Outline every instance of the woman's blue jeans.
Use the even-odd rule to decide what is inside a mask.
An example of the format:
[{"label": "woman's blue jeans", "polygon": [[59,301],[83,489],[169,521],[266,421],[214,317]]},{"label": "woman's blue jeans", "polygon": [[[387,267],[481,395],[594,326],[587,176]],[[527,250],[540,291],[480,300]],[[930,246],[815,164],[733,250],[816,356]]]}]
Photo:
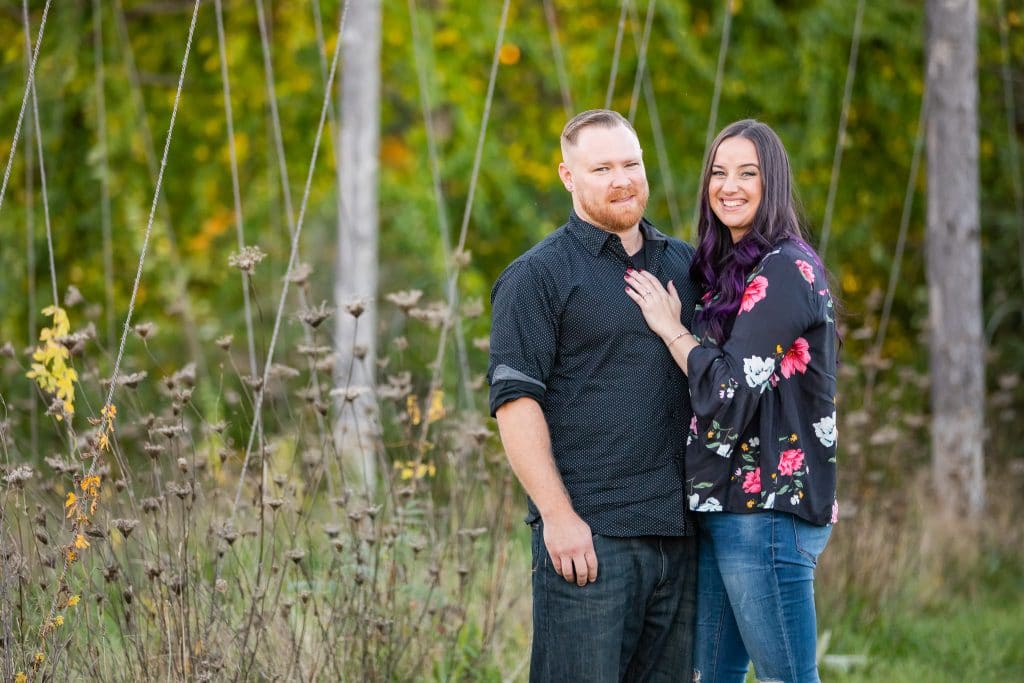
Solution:
[{"label": "woman's blue jeans", "polygon": [[764,682],[815,683],[819,681],[816,664],[816,621],[814,601],[813,578],[817,558],[828,542],[832,526],[816,526],[788,513],[769,511],[748,514],[721,512],[699,513],[700,541],[698,567],[697,625],[694,657],[694,681],[701,683],[743,683],[749,662],[753,662],[758,680]]}]

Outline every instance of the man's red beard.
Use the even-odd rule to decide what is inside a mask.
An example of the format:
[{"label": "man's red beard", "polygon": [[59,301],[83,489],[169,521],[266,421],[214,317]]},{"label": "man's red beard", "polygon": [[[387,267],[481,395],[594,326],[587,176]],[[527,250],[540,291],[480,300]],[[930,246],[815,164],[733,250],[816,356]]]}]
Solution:
[{"label": "man's red beard", "polygon": [[[598,226],[613,232],[624,232],[636,225],[643,216],[649,196],[648,188],[644,187],[631,187],[627,190],[620,191],[608,196],[600,202],[591,202],[586,196],[580,195],[579,200],[582,208],[586,213]],[[629,204],[618,206],[610,203],[633,196],[635,201]]]}]

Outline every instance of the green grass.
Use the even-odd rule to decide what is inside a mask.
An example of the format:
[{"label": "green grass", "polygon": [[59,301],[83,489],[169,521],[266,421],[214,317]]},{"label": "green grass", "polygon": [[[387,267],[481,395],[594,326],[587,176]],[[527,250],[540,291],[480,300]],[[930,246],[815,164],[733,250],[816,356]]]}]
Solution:
[{"label": "green grass", "polygon": [[1024,677],[1024,575],[1019,567],[1004,566],[998,574],[979,577],[959,590],[942,590],[946,598],[932,597],[923,605],[901,600],[884,605],[876,618],[866,622],[832,626],[831,654],[862,654],[867,656],[867,664],[843,672],[823,667],[821,672],[822,680],[840,683],[901,682],[920,683],[1022,681]]}]

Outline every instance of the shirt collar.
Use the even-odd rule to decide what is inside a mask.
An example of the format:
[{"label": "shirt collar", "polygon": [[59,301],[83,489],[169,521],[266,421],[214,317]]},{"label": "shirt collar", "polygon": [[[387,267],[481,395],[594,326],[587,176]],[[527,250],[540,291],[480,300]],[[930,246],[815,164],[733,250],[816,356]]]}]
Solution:
[{"label": "shirt collar", "polygon": [[[597,257],[614,233],[602,229],[580,218],[575,211],[571,210],[567,226],[567,230],[578,239],[591,255]],[[645,217],[640,220],[640,230],[645,242],[662,243],[667,241],[666,236],[656,229]]]}]

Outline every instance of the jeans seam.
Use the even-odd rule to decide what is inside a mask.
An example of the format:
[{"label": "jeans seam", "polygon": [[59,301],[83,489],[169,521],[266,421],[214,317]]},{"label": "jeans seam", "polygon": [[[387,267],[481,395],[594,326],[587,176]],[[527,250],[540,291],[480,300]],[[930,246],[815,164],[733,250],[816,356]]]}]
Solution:
[{"label": "jeans seam", "polygon": [[[773,511],[769,513],[771,516],[772,542],[771,546],[772,560],[772,579],[774,583],[775,594],[781,610],[781,588],[779,584],[778,569],[777,545],[780,539],[778,537],[779,513]],[[786,661],[787,667],[791,672],[795,674],[796,668],[788,630],[785,625],[785,620],[780,610],[778,616],[782,626],[781,630],[786,654]]]}]

